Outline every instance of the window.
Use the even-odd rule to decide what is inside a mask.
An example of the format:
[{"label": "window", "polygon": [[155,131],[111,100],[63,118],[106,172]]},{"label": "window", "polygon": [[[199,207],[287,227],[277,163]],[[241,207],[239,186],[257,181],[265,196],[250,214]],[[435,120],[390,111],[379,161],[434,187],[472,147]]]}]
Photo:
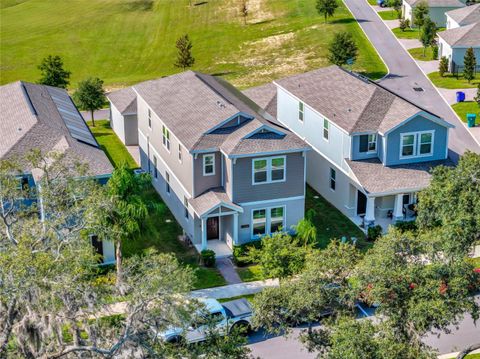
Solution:
[{"label": "window", "polygon": [[253,184],[257,184],[277,182],[281,182],[285,180],[286,160],[286,156],[278,157],[256,159],[253,160]]},{"label": "window", "polygon": [[336,188],[336,171],[332,168],[330,168],[330,187],[334,192]]},{"label": "window", "polygon": [[215,155],[213,154],[203,155],[203,174],[204,176],[208,176],[215,175]]},{"label": "window", "polygon": [[148,126],[151,130],[152,125],[151,122],[151,111],[152,110],[148,109]]},{"label": "window", "polygon": [[170,184],[170,177],[168,172],[167,171],[165,176],[166,184],[166,191],[169,195],[170,193],[170,189],[171,191]]},{"label": "window", "polygon": [[154,164],[154,178],[156,179],[158,178],[157,163],[157,159],[155,155],[153,157],[154,162],[153,160]]},{"label": "window", "polygon": [[272,233],[279,232],[284,226],[284,207],[280,207],[276,208],[271,208],[270,211],[270,233]]},{"label": "window", "polygon": [[328,140],[329,138],[329,123],[327,119],[324,119],[323,128],[323,135],[324,139]]},{"label": "window", "polygon": [[163,137],[163,144],[165,148],[169,151],[170,151],[170,133],[168,129],[164,126],[162,127]]},{"label": "window", "polygon": [[304,103],[300,102],[299,101],[298,116],[299,121],[303,122],[304,120]]},{"label": "window", "polygon": [[260,209],[258,210],[254,210],[253,213],[253,218],[252,225],[253,235],[256,236],[261,236],[266,234],[266,210],[264,209]]},{"label": "window", "polygon": [[400,158],[413,157],[421,157],[428,156],[432,155],[433,151],[434,131],[421,131],[423,132],[401,134],[401,143]]},{"label": "window", "polygon": [[376,152],[377,135],[375,134],[371,134],[367,135],[361,135],[360,137],[359,148],[359,152],[361,153],[372,152]]},{"label": "window", "polygon": [[184,215],[187,220],[189,218],[188,205],[188,200],[184,195],[184,204],[185,210]]},{"label": "window", "polygon": [[180,144],[178,146],[178,159],[181,164],[182,162],[182,148]]}]

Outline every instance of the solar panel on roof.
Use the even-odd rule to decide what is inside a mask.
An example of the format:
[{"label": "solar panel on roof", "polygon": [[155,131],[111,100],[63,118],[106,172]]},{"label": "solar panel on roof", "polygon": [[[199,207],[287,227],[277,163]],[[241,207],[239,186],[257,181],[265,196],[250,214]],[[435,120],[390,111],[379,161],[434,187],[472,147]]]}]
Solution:
[{"label": "solar panel on roof", "polygon": [[51,87],[47,87],[48,91],[60,114],[64,122],[72,137],[80,141],[93,146],[98,147],[98,144],[89,129],[87,125],[81,116],[70,98],[66,92],[62,90]]}]

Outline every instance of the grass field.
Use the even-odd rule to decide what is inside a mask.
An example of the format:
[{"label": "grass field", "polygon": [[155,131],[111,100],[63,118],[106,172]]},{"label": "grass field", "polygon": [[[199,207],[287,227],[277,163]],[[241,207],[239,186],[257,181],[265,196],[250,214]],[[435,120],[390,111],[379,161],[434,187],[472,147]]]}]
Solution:
[{"label": "grass field", "polygon": [[398,18],[398,13],[394,10],[387,10],[383,11],[379,11],[378,14],[383,20],[397,20]]},{"label": "grass field", "polygon": [[477,103],[473,101],[466,101],[464,102],[460,102],[453,105],[452,106],[452,107],[459,117],[463,122],[467,122],[467,114],[477,114],[476,124],[480,124],[480,122],[479,113],[480,109]]},{"label": "grass field", "polygon": [[461,74],[458,79],[451,74],[444,74],[444,77],[441,77],[437,71],[432,73],[428,74],[428,76],[435,86],[440,87],[438,88],[455,89],[476,88],[480,82],[480,75],[477,74],[476,78],[470,82],[466,81]]},{"label": "grass field", "polygon": [[425,61],[429,61],[434,60],[433,57],[433,52],[431,47],[428,47],[425,51],[425,57],[424,54],[424,49],[425,48],[421,47],[420,48],[416,48],[410,49],[408,50],[412,57],[416,59],[416,60]]},{"label": "grass field", "polygon": [[110,122],[107,120],[95,120],[95,127],[92,127],[92,123],[90,120],[88,123],[91,130],[102,149],[106,154],[113,166],[117,169],[124,162],[129,168],[134,169],[139,167],[135,161],[110,126]]},{"label": "grass field", "polygon": [[97,76],[104,79],[107,89],[124,86],[144,80],[180,72],[173,65],[176,53],[175,42],[181,35],[188,33],[193,42],[193,54],[196,60],[193,70],[222,75],[239,87],[244,88],[270,81],[276,78],[328,65],[327,57],[328,45],[336,32],[347,31],[352,33],[360,50],[359,57],[353,69],[377,79],[386,73],[386,68],[346,7],[340,2],[335,16],[327,24],[315,10],[315,0],[250,0],[247,25],[243,24],[239,0],[220,0],[198,1],[190,8],[188,0],[1,0],[0,29],[2,51],[0,55],[1,84],[17,80],[36,81],[39,77],[37,66],[44,57],[50,54],[58,54],[64,59],[65,67],[72,72],[72,89],[81,80],[89,76]]},{"label": "grass field", "polygon": [[[408,28],[403,31],[399,28],[396,28],[392,29],[393,34],[399,38],[410,39],[419,39],[420,37],[419,29],[417,28]],[[437,32],[443,31],[446,29],[442,27],[437,29]]]}]

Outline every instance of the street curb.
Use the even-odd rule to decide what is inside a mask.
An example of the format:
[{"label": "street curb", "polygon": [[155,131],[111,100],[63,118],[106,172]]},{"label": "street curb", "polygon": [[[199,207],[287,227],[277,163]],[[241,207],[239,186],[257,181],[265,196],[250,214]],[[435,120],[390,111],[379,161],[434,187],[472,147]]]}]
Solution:
[{"label": "street curb", "polygon": [[[451,352],[453,353],[443,354],[438,356],[437,358],[440,359],[447,359],[456,358],[457,355],[458,357],[459,352]],[[479,349],[469,353],[472,354],[478,354],[480,353],[480,349]]]},{"label": "street curb", "polygon": [[[399,39],[391,30],[387,25],[383,19],[378,15],[378,12],[374,11],[377,16],[382,22],[388,30],[389,31],[393,34],[396,40],[408,55],[413,60],[415,64],[420,70],[431,84],[432,86],[439,95],[448,106],[450,110],[457,118],[466,128],[468,133],[477,144],[480,145],[480,143],[473,135],[468,129],[465,125],[463,121],[461,119],[453,109],[446,99],[442,94],[434,83],[433,83],[425,72],[419,65],[416,60],[399,40]],[[372,5],[369,4],[367,0],[365,0],[370,7],[374,10],[372,6]],[[382,60],[383,62],[383,57]]]}]

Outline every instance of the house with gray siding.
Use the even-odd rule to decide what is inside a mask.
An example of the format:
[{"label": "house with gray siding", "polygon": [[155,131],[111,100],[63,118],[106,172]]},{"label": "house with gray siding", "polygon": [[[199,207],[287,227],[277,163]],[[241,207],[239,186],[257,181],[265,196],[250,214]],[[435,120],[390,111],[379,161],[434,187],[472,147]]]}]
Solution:
[{"label": "house with gray siding", "polygon": [[[0,86],[0,160],[7,160],[23,158],[31,150],[41,150],[44,155],[62,154],[67,163],[83,162],[89,166],[87,174],[102,184],[106,183],[113,170],[111,163],[93,136],[84,120],[66,90],[49,86],[19,81]],[[26,199],[25,205],[29,205],[41,199],[41,190],[38,185],[44,174],[36,168],[32,168],[27,164],[23,164],[22,174],[18,177],[19,185],[23,188],[27,187],[34,198]],[[113,242],[109,241],[99,241],[92,235],[92,243],[102,257],[104,264],[110,264],[115,262],[115,252]],[[41,217],[45,216],[42,206],[38,206]],[[80,174],[72,172],[73,177]]]},{"label": "house with gray siding", "polygon": [[109,117],[110,121],[110,125],[121,141],[127,146],[138,145],[138,133],[137,129],[138,127],[137,114],[136,95],[132,88],[126,88],[108,93],[107,96],[110,106],[110,112]]},{"label": "house with gray siding", "polygon": [[276,109],[277,120],[309,144],[313,150],[307,153],[307,183],[357,224],[380,224],[386,226],[393,221],[410,219],[415,211],[416,193],[429,185],[431,168],[441,164],[450,164],[448,157],[448,132],[453,126],[434,114],[402,98],[368,79],[335,66],[331,66],[306,73],[278,80],[271,84],[245,91],[255,101]]},{"label": "house with gray siding", "polygon": [[[462,72],[464,68],[464,59],[467,49],[472,48],[476,59],[480,59],[480,22],[476,22],[471,24],[458,27],[454,27],[438,33],[438,40],[439,54],[440,58],[445,57],[448,59],[449,71],[455,73]],[[480,70],[480,66],[477,65],[476,71]]]},{"label": "house with gray siding", "polygon": [[447,22],[446,28],[447,30],[475,23],[480,22],[480,4],[476,4],[446,12]]},{"label": "house with gray siding", "polygon": [[233,246],[257,240],[263,236],[279,231],[289,231],[304,215],[306,154],[310,147],[258,105],[227,82],[220,78],[191,71],[139,84],[132,87],[136,95],[136,112],[138,120],[138,136],[142,169],[151,174],[154,187],[168,206],[188,237],[198,250],[212,249],[221,255],[230,253]]},{"label": "house with gray siding", "polygon": [[429,11],[428,17],[439,27],[446,27],[447,23],[447,18],[446,13],[449,11],[458,9],[466,6],[466,0],[403,0],[402,10],[403,18],[410,20],[411,25],[415,26],[414,15],[414,10],[416,6],[421,3],[427,3]]}]

